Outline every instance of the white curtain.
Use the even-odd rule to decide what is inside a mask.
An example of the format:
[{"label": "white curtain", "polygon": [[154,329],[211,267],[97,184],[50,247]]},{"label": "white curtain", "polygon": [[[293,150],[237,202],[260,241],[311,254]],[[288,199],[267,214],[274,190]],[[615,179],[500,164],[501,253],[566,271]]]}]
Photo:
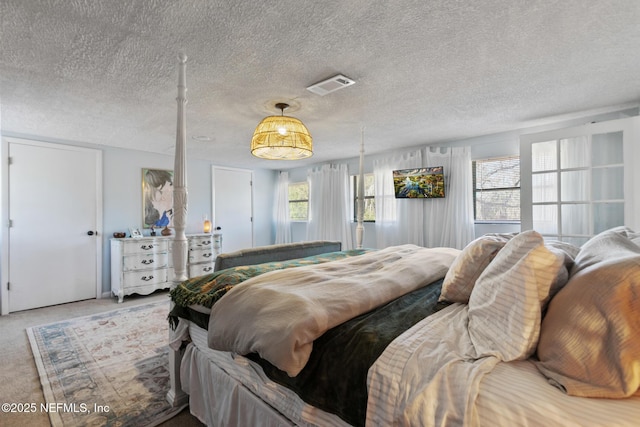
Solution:
[{"label": "white curtain", "polygon": [[422,167],[422,152],[418,150],[400,156],[374,161],[375,200],[376,212],[375,224],[376,234],[376,244],[379,249],[390,246],[409,243],[424,246],[424,201],[413,199],[395,199],[392,170]]},{"label": "white curtain", "polygon": [[276,234],[275,243],[278,244],[291,242],[291,227],[289,211],[288,189],[289,185],[289,179],[288,172],[284,171],[280,171],[278,179],[276,201],[276,212],[275,216],[276,220]]},{"label": "white curtain", "polygon": [[445,175],[445,198],[425,200],[425,211],[426,247],[451,247],[461,249],[475,238],[474,232],[472,182],[472,167],[469,147],[431,148],[427,146],[424,167],[443,166]]},{"label": "white curtain", "polygon": [[307,240],[333,240],[342,241],[342,250],[353,249],[353,240],[350,213],[350,194],[348,169],[346,164],[340,165],[325,165],[308,171],[309,193],[309,220],[307,228]]}]

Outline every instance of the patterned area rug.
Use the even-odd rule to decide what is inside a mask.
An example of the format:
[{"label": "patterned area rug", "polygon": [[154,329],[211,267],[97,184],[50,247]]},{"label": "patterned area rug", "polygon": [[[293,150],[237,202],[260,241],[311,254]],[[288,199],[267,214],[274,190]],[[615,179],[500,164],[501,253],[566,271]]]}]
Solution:
[{"label": "patterned area rug", "polygon": [[31,328],[27,331],[39,373],[52,426],[153,426],[165,421],[180,412],[184,407],[175,408],[170,406],[165,397],[169,387],[168,346],[168,322],[169,300],[129,307],[112,311]]}]

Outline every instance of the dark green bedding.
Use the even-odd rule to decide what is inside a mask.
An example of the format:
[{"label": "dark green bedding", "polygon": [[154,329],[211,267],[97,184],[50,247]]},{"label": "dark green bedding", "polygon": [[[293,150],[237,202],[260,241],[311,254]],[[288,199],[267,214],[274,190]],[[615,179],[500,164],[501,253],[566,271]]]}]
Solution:
[{"label": "dark green bedding", "polygon": [[171,298],[175,305],[169,315],[169,323],[175,328],[179,317],[192,321],[202,328],[208,329],[208,315],[189,308],[190,305],[198,305],[204,308],[209,309],[232,288],[236,285],[248,279],[271,271],[323,263],[360,255],[372,251],[372,249],[353,249],[328,253],[284,261],[271,262],[254,265],[232,267],[189,279],[178,284],[170,293]]},{"label": "dark green bedding", "polygon": [[314,406],[337,415],[347,422],[355,426],[364,425],[366,415],[367,395],[367,386],[366,381],[369,368],[393,339],[426,317],[449,305],[451,303],[438,303],[442,284],[442,279],[403,296],[377,309],[359,316],[328,331],[314,342],[310,360],[298,376],[292,378],[255,354],[246,356],[262,366],[267,376],[276,382],[293,390],[306,402]]}]

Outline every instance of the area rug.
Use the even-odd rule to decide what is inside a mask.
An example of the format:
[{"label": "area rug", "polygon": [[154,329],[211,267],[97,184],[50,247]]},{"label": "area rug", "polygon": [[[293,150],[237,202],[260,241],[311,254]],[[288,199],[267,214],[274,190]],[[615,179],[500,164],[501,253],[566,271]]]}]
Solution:
[{"label": "area rug", "polygon": [[38,370],[52,426],[153,426],[165,421],[180,412],[184,407],[173,408],[166,400],[166,394],[169,388],[168,343],[168,320],[169,304],[168,300],[123,308],[103,313],[72,319],[27,329],[27,331]]}]

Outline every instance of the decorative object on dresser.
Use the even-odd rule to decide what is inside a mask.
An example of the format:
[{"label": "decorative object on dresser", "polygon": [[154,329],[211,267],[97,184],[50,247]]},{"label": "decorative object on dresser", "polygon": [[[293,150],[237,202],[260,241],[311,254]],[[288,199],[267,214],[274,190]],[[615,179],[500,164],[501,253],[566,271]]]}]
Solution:
[{"label": "decorative object on dresser", "polygon": [[203,232],[206,233],[211,233],[212,229],[212,224],[210,220],[208,219],[207,215],[204,215],[203,218]]},{"label": "decorative object on dresser", "polygon": [[139,229],[131,227],[132,228],[129,228],[131,238],[138,238],[143,237],[143,236]]},{"label": "decorative object on dresser", "polygon": [[[134,294],[147,295],[157,290],[170,288],[173,282],[174,275],[172,258],[171,254],[172,250],[173,240],[167,237],[158,236],[148,237],[111,239],[111,292],[118,297],[118,302],[122,303],[124,296]],[[214,251],[213,236],[209,234],[195,234],[187,236],[189,251],[187,270],[188,277],[193,277],[213,271],[215,258],[220,249]]]}]

